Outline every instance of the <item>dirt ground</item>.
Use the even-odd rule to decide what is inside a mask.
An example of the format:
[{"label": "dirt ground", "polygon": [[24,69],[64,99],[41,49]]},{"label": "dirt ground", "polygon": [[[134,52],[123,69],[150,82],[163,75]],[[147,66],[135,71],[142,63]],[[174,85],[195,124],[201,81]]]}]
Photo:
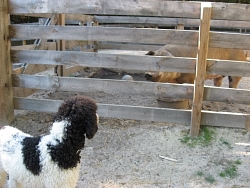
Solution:
[{"label": "dirt ground", "polygon": [[[242,129],[222,128],[217,127],[207,129],[213,132],[211,142],[207,144],[189,141],[190,145],[181,141],[188,139],[189,126],[171,123],[157,123],[153,122],[118,119],[100,118],[99,129],[93,140],[87,140],[85,147],[81,154],[82,156],[82,167],[78,187],[95,188],[165,188],[187,188],[210,187],[231,188],[250,187],[250,131]],[[99,103],[107,103],[133,105],[156,106],[155,99],[146,96],[110,95],[101,92],[95,93],[61,92],[42,91],[34,94],[30,97],[40,98],[63,99],[76,94],[84,94],[93,98]],[[50,128],[52,119],[54,114],[30,112],[15,110],[16,117],[12,125],[24,131],[33,135],[46,134]],[[244,113],[250,113],[250,106],[242,105],[215,103],[204,103],[204,109],[219,111],[224,111]],[[240,83],[238,88],[243,89],[250,89],[249,82],[250,78],[244,78]],[[227,88],[227,80],[225,77],[223,86]],[[211,81],[207,81],[206,84],[211,85]],[[80,72],[79,74],[74,76],[81,76]]]}]

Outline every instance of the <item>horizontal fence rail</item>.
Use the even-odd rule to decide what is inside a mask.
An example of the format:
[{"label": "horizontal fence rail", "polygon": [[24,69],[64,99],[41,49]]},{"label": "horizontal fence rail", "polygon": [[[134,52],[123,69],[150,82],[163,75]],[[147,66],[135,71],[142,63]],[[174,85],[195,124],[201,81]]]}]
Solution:
[{"label": "horizontal fence rail", "polygon": [[[32,13],[59,13],[72,14],[113,15],[153,16],[172,17],[200,18],[200,10],[201,6],[199,2],[176,2],[160,0],[141,0],[137,1],[131,0],[112,0],[108,1],[104,0],[78,1],[72,1],[68,4],[68,0],[63,0],[59,1],[53,0],[46,0],[42,1],[34,0],[31,2],[27,0],[23,1],[17,0],[9,0],[9,14]],[[212,19],[229,20],[250,21],[250,11],[248,7],[250,5],[241,4],[213,3],[212,4]]]},{"label": "horizontal fence rail", "polygon": [[[141,73],[148,71],[159,71],[174,72],[195,73],[195,68],[196,58],[190,58],[155,56],[137,55],[101,53],[75,52],[63,51],[56,51],[38,50],[34,51],[26,50],[18,51],[20,50],[12,50],[11,55],[12,63],[44,64],[56,65],[87,66],[92,67],[96,67],[113,68],[119,70],[136,70]],[[250,63],[241,61],[215,60],[209,59],[207,63],[207,73],[210,74],[220,75],[241,76],[250,77]]]},{"label": "horizontal fence rail", "polygon": [[75,40],[90,40],[101,41],[124,42],[129,42],[151,44],[165,44],[169,43],[178,44],[184,45],[197,46],[198,32],[196,31],[167,30],[149,29],[127,28],[98,27],[82,26],[34,26],[14,25],[10,25],[10,31],[11,37],[15,38],[30,39],[40,38],[47,39],[52,39]]},{"label": "horizontal fence rail", "polygon": [[[94,16],[94,21],[99,23],[102,24],[121,24],[122,27],[122,24],[139,24],[150,25],[155,26],[153,25],[160,26],[172,26],[183,25],[187,27],[199,27],[200,23],[200,19],[182,18],[174,18],[154,17],[146,17],[118,16]],[[250,24],[249,21],[241,21],[221,20],[211,20],[210,25],[213,28],[250,28]]]},{"label": "horizontal fence rail", "polygon": [[[191,110],[179,110],[158,108],[144,107],[134,106],[118,105],[102,104],[98,104],[98,109],[97,113],[102,117],[117,118],[130,119],[150,121],[163,122],[171,122],[189,125],[190,123]],[[238,128],[250,128],[250,115],[248,115],[233,113],[214,112],[202,111],[202,115],[201,122],[202,125],[216,126]],[[56,100],[36,99],[18,98],[14,98],[14,105],[15,109],[24,110],[36,111],[41,112],[56,112],[62,101]]]},{"label": "horizontal fence rail", "polygon": [[[133,81],[113,80],[109,79],[105,79],[83,78],[78,78],[49,76],[18,75],[12,74],[13,87],[22,87],[27,88],[48,90],[61,91],[68,91],[91,92],[98,92],[102,91],[108,94],[119,94],[121,93],[129,95],[140,95],[149,96],[157,98],[167,97],[170,98],[177,98],[192,99],[193,95],[193,84],[180,84],[158,83],[149,82]],[[204,86],[204,99],[202,100],[209,101],[245,104],[250,105],[250,91],[246,90],[233,89],[227,88],[223,88]]]},{"label": "horizontal fence rail", "polygon": [[[65,26],[38,26],[10,25],[10,35],[12,38],[31,39],[41,38],[44,39],[52,39],[75,40],[92,40],[99,41],[122,42],[128,42],[150,44],[174,44],[181,45],[198,46],[198,31],[177,30],[169,29],[162,29],[164,30],[154,29],[122,28],[103,27]],[[210,32],[210,38],[209,47],[227,48],[231,48],[250,49],[250,34],[242,34],[219,32]]]}]

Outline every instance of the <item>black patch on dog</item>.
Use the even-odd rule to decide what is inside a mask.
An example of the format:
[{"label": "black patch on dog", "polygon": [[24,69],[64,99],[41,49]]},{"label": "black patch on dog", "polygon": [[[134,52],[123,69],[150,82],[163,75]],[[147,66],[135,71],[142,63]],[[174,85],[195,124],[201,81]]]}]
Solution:
[{"label": "black patch on dog", "polygon": [[41,173],[42,166],[41,166],[39,157],[40,155],[40,150],[38,149],[38,145],[41,139],[41,136],[37,136],[39,137],[25,137],[22,142],[23,147],[22,150],[23,158],[23,162],[27,169],[33,173],[35,175],[39,175],[40,171]]},{"label": "black patch on dog", "polygon": [[64,140],[63,143],[58,143],[58,145],[46,145],[48,146],[50,155],[52,159],[60,168],[64,169],[68,169],[76,167],[79,162],[80,164],[80,152],[73,148],[70,140]]},{"label": "black patch on dog", "polygon": [[231,76],[228,76],[229,83],[230,82],[234,81],[233,80]]}]

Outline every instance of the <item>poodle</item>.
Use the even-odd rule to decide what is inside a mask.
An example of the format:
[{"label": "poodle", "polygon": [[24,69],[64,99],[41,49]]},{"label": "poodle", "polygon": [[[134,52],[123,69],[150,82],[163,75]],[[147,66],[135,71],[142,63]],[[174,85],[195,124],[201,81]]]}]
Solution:
[{"label": "poodle", "polygon": [[97,104],[93,99],[85,96],[74,96],[65,100],[59,108],[54,118],[53,124],[49,134],[47,135],[34,137],[10,126],[5,126],[0,129],[0,188],[4,188],[7,178],[9,188],[35,187],[38,188],[42,187],[51,188],[71,188],[76,187],[78,179],[80,167],[80,151],[84,148],[85,140],[85,134],[88,139],[93,138],[98,129],[98,125],[99,118],[97,112]]}]

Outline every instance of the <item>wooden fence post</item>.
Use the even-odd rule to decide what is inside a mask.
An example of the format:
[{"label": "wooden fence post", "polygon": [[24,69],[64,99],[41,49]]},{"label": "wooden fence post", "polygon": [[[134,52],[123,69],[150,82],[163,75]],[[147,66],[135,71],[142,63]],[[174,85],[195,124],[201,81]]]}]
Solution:
[{"label": "wooden fence post", "polygon": [[[57,50],[61,51],[65,51],[65,40],[58,40],[57,43]],[[63,65],[59,65],[58,67],[57,65],[57,75],[60,76],[65,76],[65,67]],[[59,16],[58,25],[63,26],[65,26],[65,14],[59,14]]]},{"label": "wooden fence post", "polygon": [[9,28],[9,23],[10,23],[8,11],[8,0],[1,0],[0,3],[0,126],[10,124],[14,119],[14,110],[13,99],[12,78],[11,80],[12,66],[10,60],[10,49]]},{"label": "wooden fence post", "polygon": [[193,102],[191,117],[191,128],[190,133],[192,137],[198,136],[200,128],[201,116],[202,105],[204,90],[204,86],[206,70],[207,58],[208,50],[209,38],[210,24],[211,14],[212,6],[211,8],[211,3],[201,3],[201,13],[200,17],[201,21],[199,31],[198,51],[196,63],[196,73],[194,85],[194,89]]}]

